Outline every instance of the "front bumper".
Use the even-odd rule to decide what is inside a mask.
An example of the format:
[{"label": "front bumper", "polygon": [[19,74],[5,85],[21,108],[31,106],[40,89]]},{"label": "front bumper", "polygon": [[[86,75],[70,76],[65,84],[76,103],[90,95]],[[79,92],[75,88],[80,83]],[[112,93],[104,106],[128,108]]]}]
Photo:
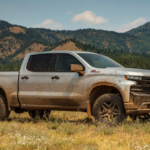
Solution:
[{"label": "front bumper", "polygon": [[125,111],[126,109],[126,114],[145,114],[150,113],[150,108],[148,107],[150,104],[150,94],[142,94],[144,93],[140,94],[142,93],[131,92],[130,95],[130,99],[129,103],[124,103]]}]

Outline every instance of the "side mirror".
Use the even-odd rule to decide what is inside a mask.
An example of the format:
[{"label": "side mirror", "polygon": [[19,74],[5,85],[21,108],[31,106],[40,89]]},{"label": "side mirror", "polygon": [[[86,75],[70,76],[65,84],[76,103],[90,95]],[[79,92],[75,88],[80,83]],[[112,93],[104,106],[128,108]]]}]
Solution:
[{"label": "side mirror", "polygon": [[82,65],[75,64],[71,64],[70,69],[70,71],[74,72],[78,72],[80,76],[84,75],[84,73],[85,73]]}]

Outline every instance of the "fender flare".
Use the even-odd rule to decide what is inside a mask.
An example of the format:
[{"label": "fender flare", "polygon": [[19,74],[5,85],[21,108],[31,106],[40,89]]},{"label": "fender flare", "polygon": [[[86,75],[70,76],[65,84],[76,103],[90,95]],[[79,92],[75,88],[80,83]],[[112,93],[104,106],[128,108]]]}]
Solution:
[{"label": "fender flare", "polygon": [[99,86],[110,86],[116,88],[121,94],[124,102],[125,96],[125,94],[124,93],[118,85],[113,83],[107,82],[99,82],[94,84],[86,91],[88,91],[88,95],[87,106],[87,112],[88,116],[92,116],[91,109],[90,100],[90,96],[93,89]]},{"label": "fender flare", "polygon": [[10,102],[8,98],[8,96],[4,89],[4,87],[0,86],[0,90],[1,88],[4,93],[6,97],[8,108],[9,111],[10,109]]}]

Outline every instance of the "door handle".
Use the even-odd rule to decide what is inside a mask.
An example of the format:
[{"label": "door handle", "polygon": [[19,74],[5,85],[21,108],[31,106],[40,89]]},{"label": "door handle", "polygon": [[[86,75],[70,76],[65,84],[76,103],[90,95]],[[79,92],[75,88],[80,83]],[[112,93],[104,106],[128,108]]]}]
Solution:
[{"label": "door handle", "polygon": [[59,79],[61,77],[55,76],[53,77],[50,78],[52,79]]},{"label": "door handle", "polygon": [[29,79],[29,77],[25,76],[20,79]]}]

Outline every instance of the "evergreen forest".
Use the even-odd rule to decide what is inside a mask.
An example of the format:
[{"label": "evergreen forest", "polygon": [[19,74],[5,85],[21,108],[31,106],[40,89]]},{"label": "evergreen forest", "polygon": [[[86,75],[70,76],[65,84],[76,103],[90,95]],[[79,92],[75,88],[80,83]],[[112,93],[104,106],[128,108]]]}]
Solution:
[{"label": "evergreen forest", "polygon": [[[84,44],[80,42],[73,39],[68,39],[55,43],[51,44],[50,48],[49,49],[45,49],[45,51],[50,51],[56,47],[60,45],[66,44],[69,40],[70,41],[74,42],[77,47],[85,51],[98,53],[109,57],[117,62],[123,66],[127,68],[133,68],[146,69],[150,70],[150,55],[149,55],[145,53],[140,54],[139,52],[129,53],[123,51],[122,49],[120,50],[112,49],[114,50],[109,49],[105,49],[98,47],[93,46],[89,44]],[[10,61],[9,58],[6,58],[4,61],[1,57],[0,62],[6,62],[8,63],[4,64],[1,63],[0,67],[0,71],[19,71],[23,59],[21,60],[14,61]]]}]

